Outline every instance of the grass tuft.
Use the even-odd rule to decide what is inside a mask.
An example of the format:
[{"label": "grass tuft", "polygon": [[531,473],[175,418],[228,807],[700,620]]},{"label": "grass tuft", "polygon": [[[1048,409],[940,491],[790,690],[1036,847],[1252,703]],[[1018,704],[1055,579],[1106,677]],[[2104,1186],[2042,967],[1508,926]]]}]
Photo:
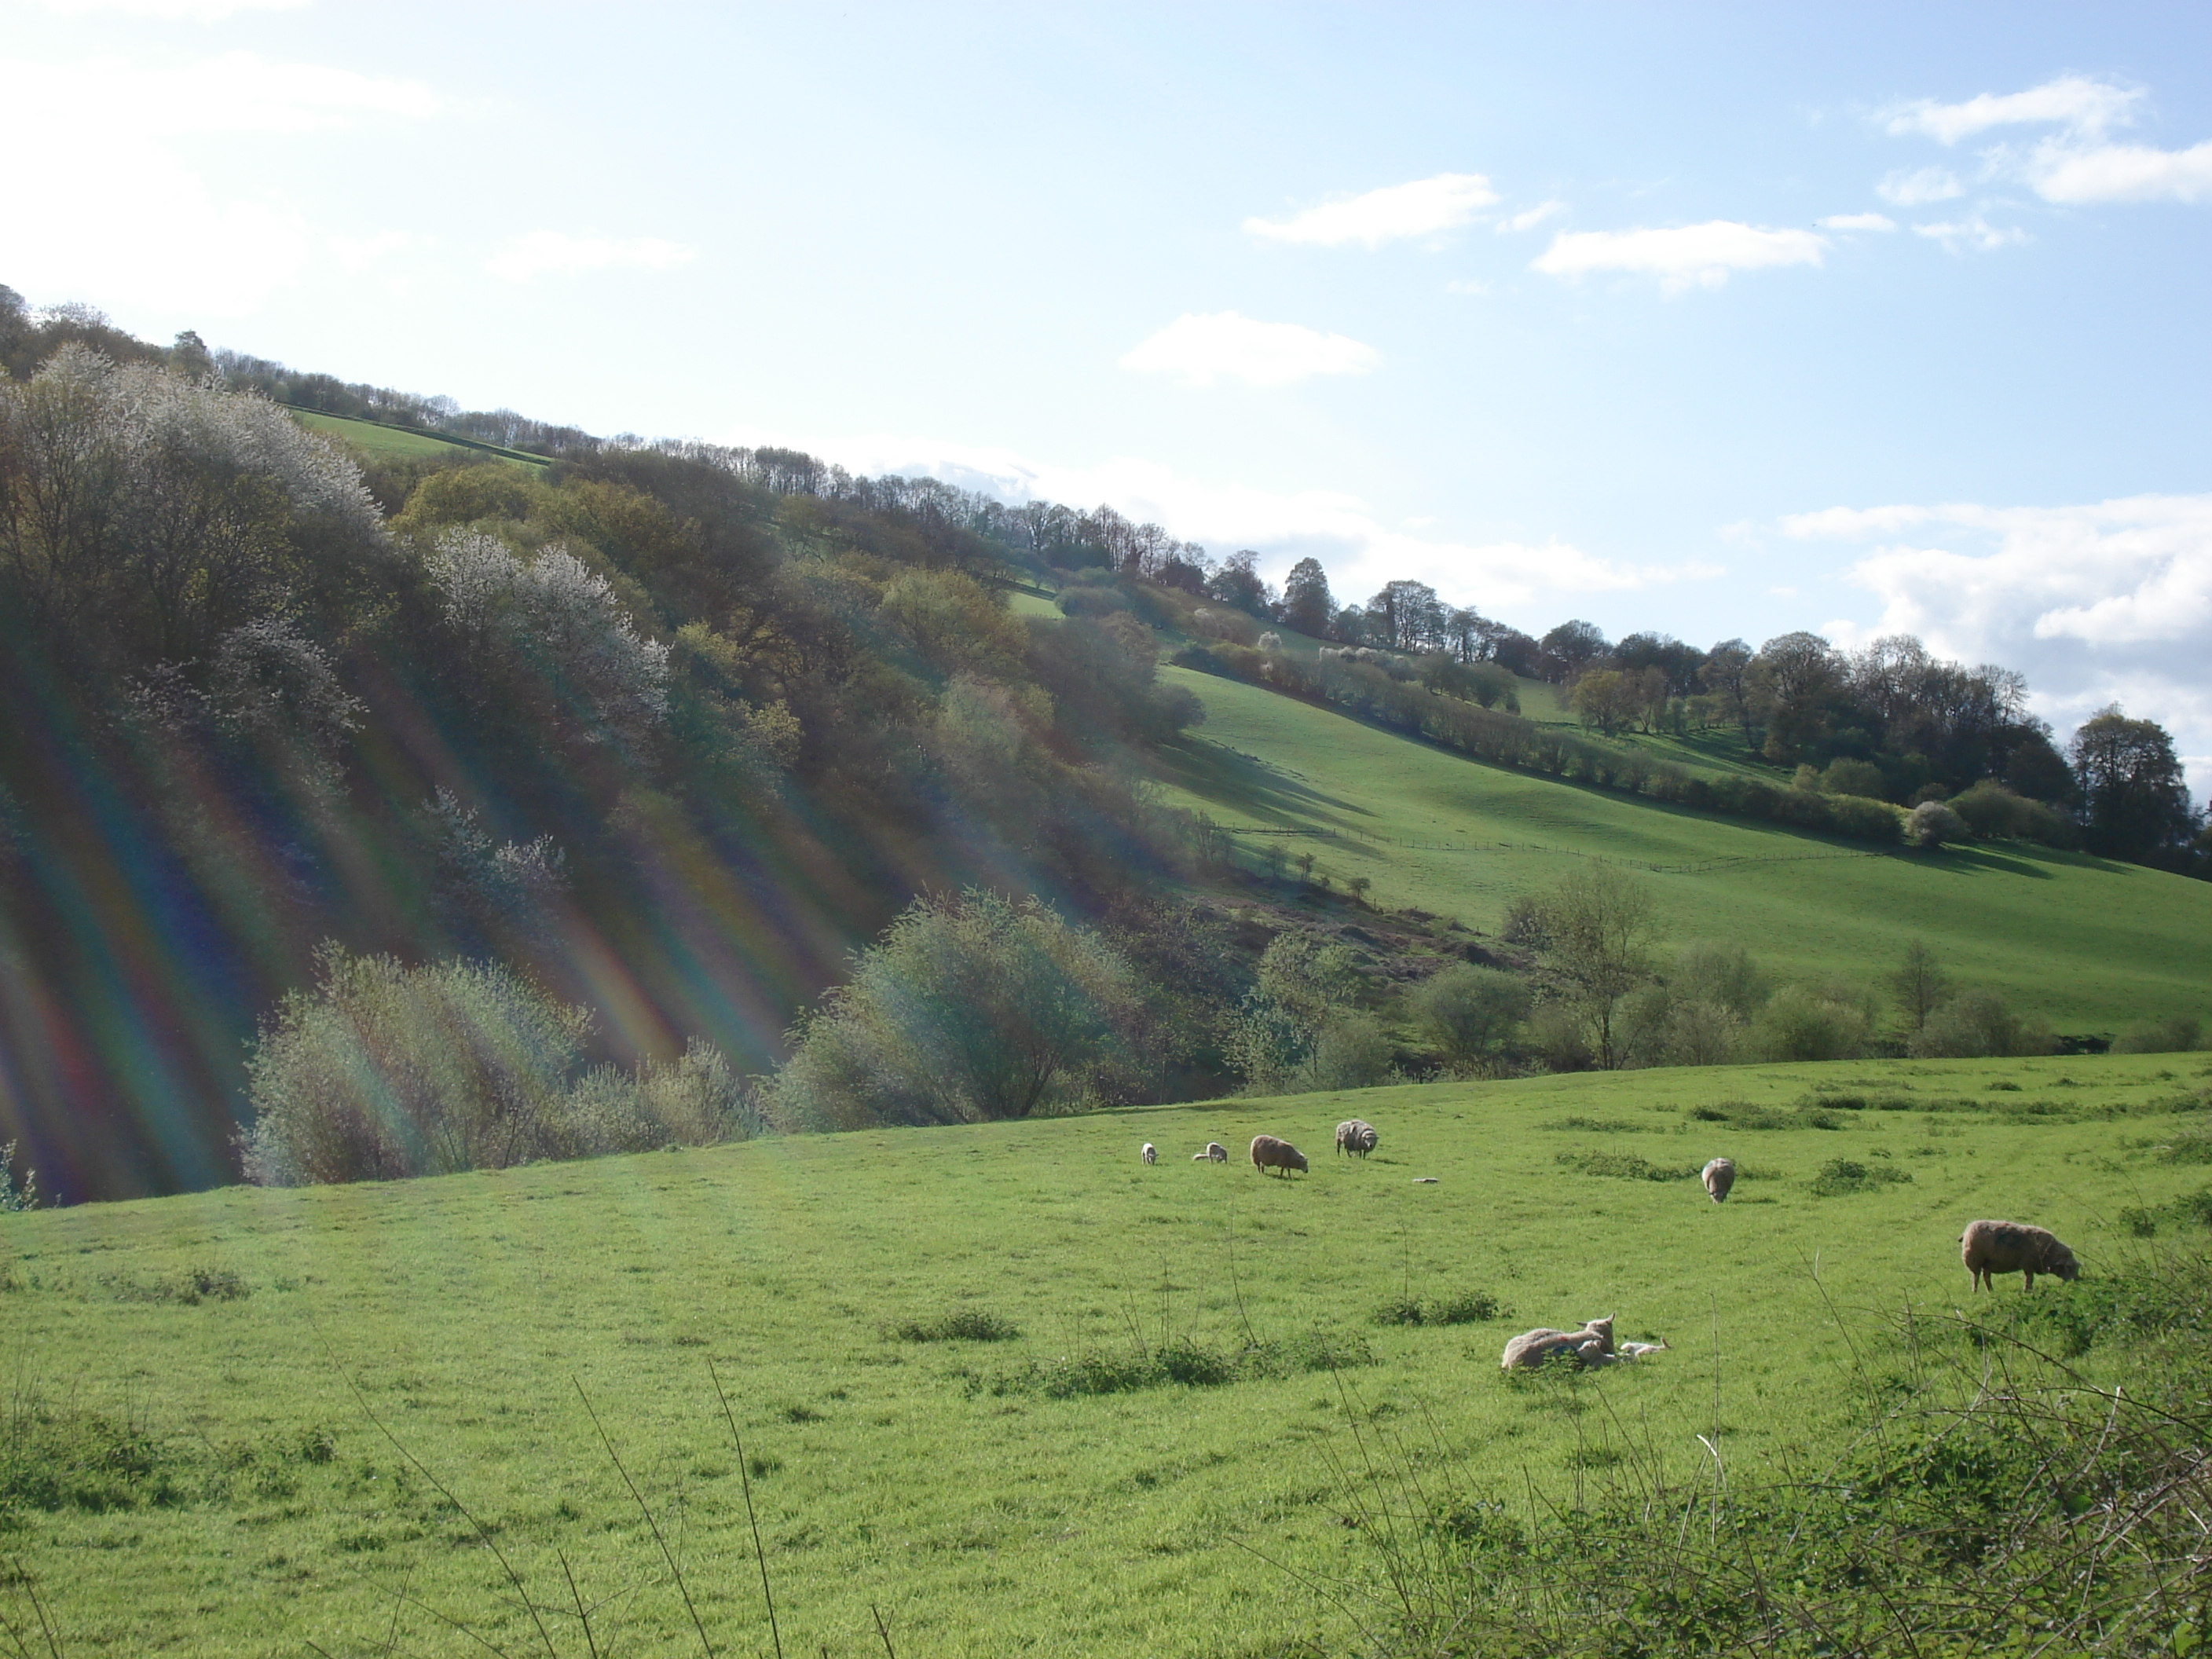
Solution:
[{"label": "grass tuft", "polygon": [[914,1343],[954,1341],[1002,1341],[1018,1340],[1022,1333],[1015,1322],[986,1310],[974,1309],[957,1310],[927,1319],[908,1319],[885,1327],[886,1340]]},{"label": "grass tuft", "polygon": [[1812,1182],[1809,1188],[1816,1196],[1831,1197],[1875,1191],[1886,1185],[1911,1182],[1911,1174],[1877,1163],[1870,1164],[1846,1158],[1833,1158],[1826,1163]]},{"label": "grass tuft", "polygon": [[1484,1290],[1468,1290],[1441,1297],[1394,1297],[1377,1306],[1371,1318],[1378,1325],[1447,1325],[1482,1322],[1510,1316],[1510,1310],[1499,1299]]},{"label": "grass tuft", "polygon": [[1556,1155],[1556,1161],[1583,1175],[1613,1179],[1663,1182],[1698,1178],[1700,1170],[1696,1167],[1668,1167],[1658,1165],[1634,1154],[1564,1152]]}]

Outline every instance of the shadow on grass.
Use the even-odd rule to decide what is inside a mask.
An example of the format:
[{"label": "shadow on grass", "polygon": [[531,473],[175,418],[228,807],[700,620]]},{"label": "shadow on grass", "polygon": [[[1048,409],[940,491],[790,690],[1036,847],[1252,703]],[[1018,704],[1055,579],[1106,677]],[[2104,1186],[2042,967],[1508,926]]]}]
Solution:
[{"label": "shadow on grass", "polygon": [[1350,826],[1354,819],[1372,817],[1374,814],[1340,797],[1326,793],[1291,778],[1271,765],[1201,738],[1161,747],[1157,752],[1159,775],[1163,780],[1221,809],[1254,817],[1285,827],[1306,827],[1298,819]]}]

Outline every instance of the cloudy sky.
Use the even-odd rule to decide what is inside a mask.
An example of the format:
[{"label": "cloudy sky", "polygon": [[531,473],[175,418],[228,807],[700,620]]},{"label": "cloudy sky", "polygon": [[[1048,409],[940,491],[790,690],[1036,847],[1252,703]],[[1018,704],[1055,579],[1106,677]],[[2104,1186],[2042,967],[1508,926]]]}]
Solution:
[{"label": "cloudy sky", "polygon": [[1570,617],[1712,641],[1814,627],[1842,644],[1910,629],[1950,654],[2023,668],[2060,731],[2112,698],[2174,730],[2202,794],[2212,769],[2212,9],[2201,6],[1234,6],[367,5],[224,0],[0,0],[0,145],[11,158],[0,277],[37,304],[83,300],[149,337],[180,330],[298,365],[612,431],[796,442],[869,471],[929,471],[969,486],[1116,507],[1275,571],[1315,553],[1345,599],[1407,575],[1534,632]]}]

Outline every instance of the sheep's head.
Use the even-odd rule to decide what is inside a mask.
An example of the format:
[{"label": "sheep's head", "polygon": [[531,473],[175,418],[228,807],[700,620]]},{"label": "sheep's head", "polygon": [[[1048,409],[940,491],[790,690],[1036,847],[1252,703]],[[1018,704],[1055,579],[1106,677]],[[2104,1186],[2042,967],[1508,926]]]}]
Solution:
[{"label": "sheep's head", "polygon": [[2068,1248],[2063,1244],[2056,1244],[2051,1252],[2047,1269],[2050,1273],[2065,1282],[2072,1282],[2079,1279],[2081,1268],[2077,1261]]}]

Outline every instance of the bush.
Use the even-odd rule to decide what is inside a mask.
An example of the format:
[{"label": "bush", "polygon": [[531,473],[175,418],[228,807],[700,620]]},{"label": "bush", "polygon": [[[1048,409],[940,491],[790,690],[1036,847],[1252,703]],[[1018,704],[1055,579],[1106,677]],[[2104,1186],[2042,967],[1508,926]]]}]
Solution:
[{"label": "bush", "polygon": [[1945,844],[1967,839],[1971,833],[1964,818],[1941,801],[1927,800],[1914,807],[1905,821],[1905,837],[1916,847],[1931,850]]},{"label": "bush", "polygon": [[1895,807],[1884,801],[1853,794],[1832,794],[1827,798],[1832,827],[1835,832],[1869,841],[1894,842],[1901,837],[1905,817]]},{"label": "bush", "polygon": [[1965,991],[1938,1005],[1908,1045],[1908,1052],[1913,1058],[1982,1058],[2055,1053],[2056,1039],[2039,1024],[2030,1024],[2014,1014],[2000,994],[1984,988]]},{"label": "bush", "polygon": [[1468,1290],[1440,1297],[1415,1297],[1409,1296],[1390,1298],[1377,1307],[1373,1316],[1374,1322],[1384,1325],[1447,1325],[1488,1322],[1510,1316],[1510,1310],[1496,1297],[1483,1290]]},{"label": "bush", "polygon": [[1872,1016],[1863,1000],[1840,987],[1787,986],[1775,994],[1751,1023],[1746,1041],[1759,1059],[1778,1061],[1816,1061],[1861,1057],[1867,1050],[1872,1030]]},{"label": "bush", "polygon": [[1451,1062],[1462,1066],[1478,1065],[1508,1047],[1527,1018],[1532,1002],[1525,981],[1500,970],[1462,963],[1444,969],[1415,988],[1408,997],[1409,1006],[1422,1031]]},{"label": "bush", "polygon": [[2203,1029],[2200,1022],[2193,1017],[2172,1017],[2160,1020],[2138,1023],[2127,1028],[2114,1040],[2110,1051],[2116,1054],[2184,1053],[2198,1048]]},{"label": "bush", "polygon": [[1851,758],[1840,758],[1832,763],[1821,776],[1820,787],[1831,795],[1867,798],[1879,801],[1887,792],[1887,783],[1880,768],[1870,762]]},{"label": "bush", "polygon": [[970,890],[958,897],[917,900],[858,961],[851,981],[830,992],[792,1033],[792,1056],[765,1091],[766,1116],[787,1128],[841,1129],[889,1123],[915,1125],[1012,1119],[1121,1097],[1137,1070],[1136,1027],[1142,1004],[1127,961],[1091,930],[1069,926],[1047,907]]},{"label": "bush", "polygon": [[2079,837],[2071,821],[2043,803],[2026,799],[1993,780],[1983,780],[1950,800],[1948,805],[1978,837],[2023,839],[2055,847],[2071,846]]},{"label": "bush", "polygon": [[257,1040],[246,1070],[253,1121],[242,1146],[248,1179],[270,1186],[397,1178],[507,1165],[574,1151],[560,1109],[577,1071],[591,1017],[580,1007],[563,1006],[500,964],[450,962],[410,969],[390,957],[356,957],[331,945],[319,952],[317,990],[289,994]]}]

